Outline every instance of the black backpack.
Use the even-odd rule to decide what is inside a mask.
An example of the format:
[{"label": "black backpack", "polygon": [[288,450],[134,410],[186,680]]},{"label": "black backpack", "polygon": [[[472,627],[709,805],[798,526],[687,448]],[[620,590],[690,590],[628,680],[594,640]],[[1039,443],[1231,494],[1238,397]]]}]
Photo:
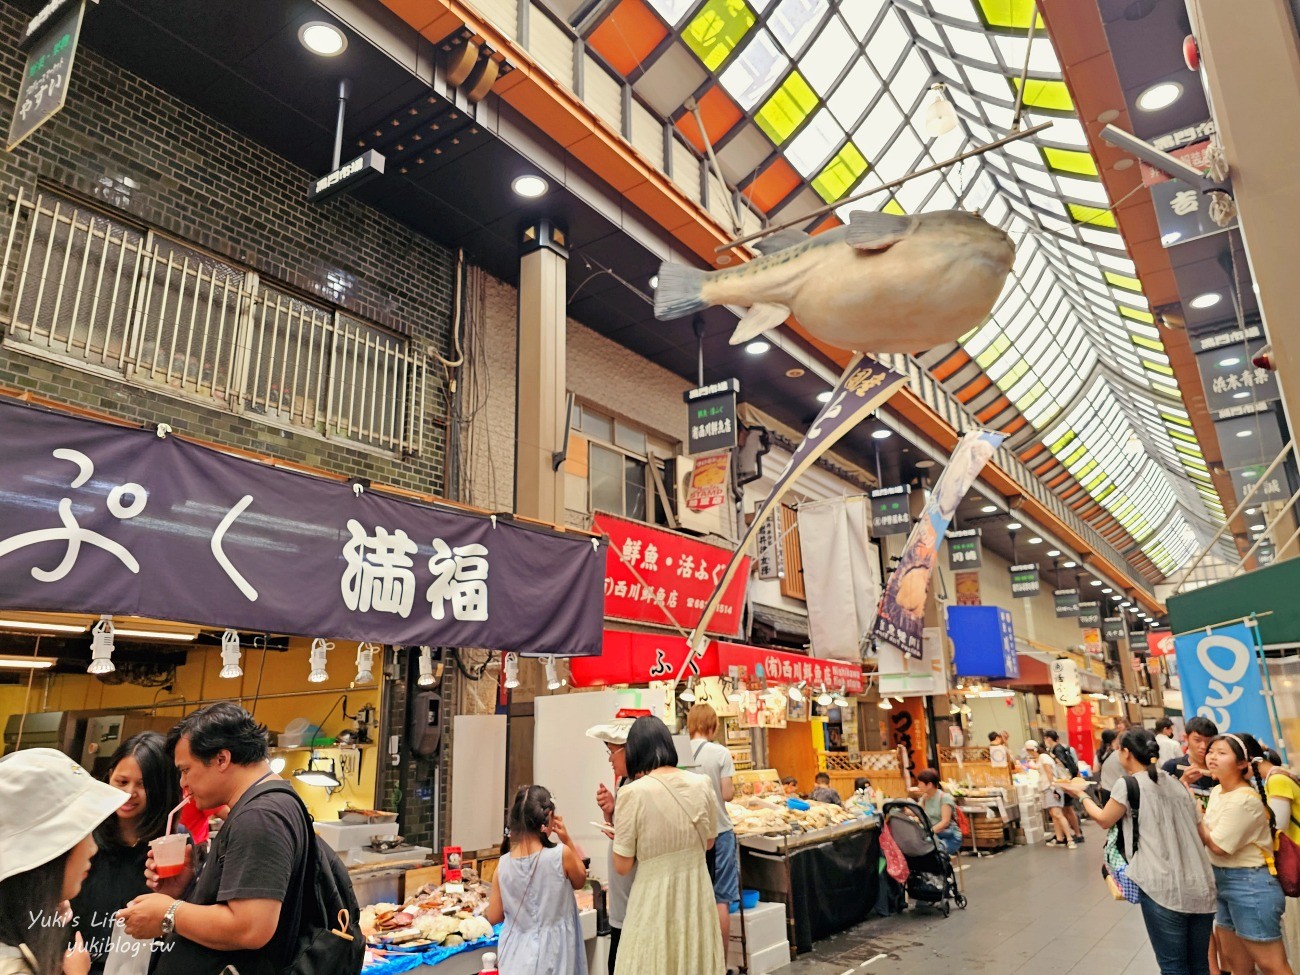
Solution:
[{"label": "black backpack", "polygon": [[332,848],[315,834],[311,814],[299,795],[281,779],[257,790],[258,794],[271,791],[286,791],[296,799],[306,820],[310,839],[305,863],[298,921],[298,938],[291,962],[280,975],[358,975],[362,968],[366,942],[359,926],[360,910],[347,869]]},{"label": "black backpack", "polygon": [[1079,766],[1069,748],[1060,742],[1052,748],[1052,756],[1059,764],[1063,765],[1068,772],[1071,778],[1078,776],[1079,772]]}]

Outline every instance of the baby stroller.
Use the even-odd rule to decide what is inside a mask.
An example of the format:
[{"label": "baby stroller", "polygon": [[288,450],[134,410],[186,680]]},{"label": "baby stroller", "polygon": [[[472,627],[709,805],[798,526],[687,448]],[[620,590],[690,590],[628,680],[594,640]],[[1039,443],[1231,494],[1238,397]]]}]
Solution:
[{"label": "baby stroller", "polygon": [[907,896],[915,901],[938,907],[946,918],[951,913],[950,900],[963,910],[967,905],[967,899],[957,888],[956,875],[949,856],[939,845],[933,834],[930,823],[922,806],[910,800],[889,800],[882,809],[885,820],[897,845],[905,858],[910,874],[905,886]]}]

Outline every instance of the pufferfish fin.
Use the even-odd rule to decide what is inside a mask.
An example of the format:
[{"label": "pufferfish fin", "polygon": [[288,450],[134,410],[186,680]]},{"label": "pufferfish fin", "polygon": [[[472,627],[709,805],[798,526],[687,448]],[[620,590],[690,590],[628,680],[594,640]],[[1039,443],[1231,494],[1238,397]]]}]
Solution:
[{"label": "pufferfish fin", "polygon": [[859,250],[872,251],[883,251],[907,236],[915,228],[915,221],[913,217],[874,211],[853,211],[850,215],[850,219],[845,238],[846,243]]},{"label": "pufferfish fin", "polygon": [[751,305],[728,341],[732,345],[741,344],[784,322],[791,315],[791,309],[783,305],[762,302]]}]

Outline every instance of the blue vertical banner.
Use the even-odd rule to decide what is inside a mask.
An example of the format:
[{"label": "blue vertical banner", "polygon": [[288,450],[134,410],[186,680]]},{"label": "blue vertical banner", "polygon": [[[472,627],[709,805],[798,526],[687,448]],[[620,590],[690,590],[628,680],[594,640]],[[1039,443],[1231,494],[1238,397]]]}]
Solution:
[{"label": "blue vertical banner", "polygon": [[897,567],[891,576],[882,595],[872,633],[876,640],[893,646],[915,659],[921,659],[925,603],[937,552],[957,508],[985,465],[1006,437],[1003,433],[976,429],[962,436],[930,495],[925,510],[909,536]]},{"label": "blue vertical banner", "polygon": [[1185,714],[1203,716],[1214,722],[1220,733],[1250,733],[1266,744],[1276,745],[1275,737],[1264,690],[1254,628],[1243,621],[1177,636],[1175,641],[1178,672],[1180,676]]}]

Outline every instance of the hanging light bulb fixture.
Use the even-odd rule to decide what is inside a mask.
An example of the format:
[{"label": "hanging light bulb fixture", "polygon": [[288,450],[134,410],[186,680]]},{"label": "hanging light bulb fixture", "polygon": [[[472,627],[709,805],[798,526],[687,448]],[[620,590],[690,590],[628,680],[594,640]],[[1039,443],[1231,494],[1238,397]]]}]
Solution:
[{"label": "hanging light bulb fixture", "polygon": [[685,688],[678,695],[680,700],[687,703],[694,703],[697,699],[694,689],[695,685],[695,678],[692,676],[687,679]]},{"label": "hanging light bulb fixture", "polygon": [[312,642],[309,660],[311,668],[307,680],[313,683],[320,683],[328,680],[327,663],[327,651],[333,648],[333,644],[321,638],[316,638]]},{"label": "hanging light bulb fixture", "polygon": [[833,702],[832,696],[826,687],[825,683],[820,684],[820,692],[817,698],[818,705],[822,707],[829,707]]},{"label": "hanging light bulb fixture", "polygon": [[419,649],[417,685],[423,687],[432,686],[435,682],[433,655],[433,649],[428,646],[421,646]]},{"label": "hanging light bulb fixture", "polygon": [[932,96],[924,111],[924,127],[926,136],[932,139],[936,139],[953,130],[957,124],[957,116],[952,102],[948,99],[946,85],[941,82],[931,85]]},{"label": "hanging light bulb fixture", "polygon": [[740,703],[744,701],[746,695],[744,690],[741,687],[738,679],[730,678],[726,679],[728,689],[726,695],[728,701],[732,703]]},{"label": "hanging light bulb fixture", "polygon": [[518,653],[512,652],[507,652],[504,656],[504,687],[507,689],[513,689],[519,687],[519,657]]},{"label": "hanging light bulb fixture", "polygon": [[381,649],[378,644],[370,643],[361,643],[358,647],[356,659],[356,665],[357,671],[353,681],[354,684],[366,684],[374,682],[373,663],[375,651]]},{"label": "hanging light bulb fixture", "polygon": [[849,702],[846,696],[846,689],[844,685],[841,685],[834,694],[833,702],[836,707],[844,708],[848,706]]},{"label": "hanging light bulb fixture", "polygon": [[99,622],[92,628],[92,640],[91,644],[92,660],[87,669],[87,673],[94,675],[100,675],[113,672],[116,668],[111,658],[114,648],[114,626],[110,615],[102,615]]},{"label": "hanging light bulb fixture", "polygon": [[244,673],[240,665],[241,657],[240,643],[238,632],[228,628],[223,632],[221,640],[221,657],[223,665],[218,677],[228,679],[241,677]]},{"label": "hanging light bulb fixture", "polygon": [[547,690],[559,690],[565,683],[559,678],[555,655],[549,655],[544,658],[545,662],[545,671],[547,682]]},{"label": "hanging light bulb fixture", "polygon": [[802,702],[804,699],[803,689],[807,686],[807,681],[800,681],[789,686],[788,694],[791,701],[798,702]]},{"label": "hanging light bulb fixture", "polygon": [[882,696],[879,702],[879,708],[883,710],[891,710],[893,706],[892,702],[886,697]]}]

